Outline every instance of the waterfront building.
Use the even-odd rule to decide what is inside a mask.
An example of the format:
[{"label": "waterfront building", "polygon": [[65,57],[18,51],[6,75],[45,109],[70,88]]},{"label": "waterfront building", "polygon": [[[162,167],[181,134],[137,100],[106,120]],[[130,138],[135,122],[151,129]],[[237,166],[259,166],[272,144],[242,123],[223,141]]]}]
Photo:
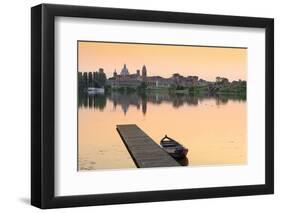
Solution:
[{"label": "waterfront building", "polygon": [[110,86],[114,88],[123,87],[131,87],[135,88],[142,85],[144,83],[149,88],[168,88],[172,86],[180,86],[184,87],[195,86],[199,85],[199,83],[203,84],[203,83],[207,83],[202,80],[201,81],[200,83],[197,76],[189,76],[185,77],[181,75],[178,73],[174,73],[171,77],[167,78],[166,78],[159,76],[150,76],[148,75],[148,71],[145,64],[144,66],[143,64],[141,71],[138,68],[135,73],[130,73],[128,68],[126,64],[125,63],[119,73],[119,75],[115,68],[113,73],[113,77],[109,78],[107,82]]},{"label": "waterfront building", "polygon": [[136,70],[136,73],[130,74],[129,70],[126,65],[125,63],[122,69],[121,68],[120,74],[117,74],[116,69],[115,70],[113,74],[113,77],[108,79],[108,83],[111,87],[115,88],[122,87],[132,87],[134,88],[140,86],[146,77],[146,69],[145,65],[143,66],[142,71],[142,75],[140,75],[140,70]]}]

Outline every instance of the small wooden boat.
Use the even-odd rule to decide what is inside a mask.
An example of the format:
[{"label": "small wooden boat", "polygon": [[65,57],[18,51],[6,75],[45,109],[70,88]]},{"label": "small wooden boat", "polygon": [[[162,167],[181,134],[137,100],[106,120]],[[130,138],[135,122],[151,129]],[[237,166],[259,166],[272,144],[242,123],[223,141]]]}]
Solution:
[{"label": "small wooden boat", "polygon": [[185,158],[188,151],[189,150],[182,145],[173,139],[168,137],[166,134],[165,136],[160,142],[160,146],[169,154],[174,158],[177,159],[181,159]]}]

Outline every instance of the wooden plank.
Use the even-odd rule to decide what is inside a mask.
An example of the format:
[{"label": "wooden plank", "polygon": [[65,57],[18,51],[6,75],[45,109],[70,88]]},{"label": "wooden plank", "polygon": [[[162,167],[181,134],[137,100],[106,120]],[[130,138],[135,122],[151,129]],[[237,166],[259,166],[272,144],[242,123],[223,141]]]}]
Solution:
[{"label": "wooden plank", "polygon": [[138,168],[162,167],[166,167],[181,166],[180,164],[167,153],[155,142],[142,130],[138,126],[134,124],[128,124],[124,125],[117,125],[117,130],[122,140],[131,156],[135,163]]}]

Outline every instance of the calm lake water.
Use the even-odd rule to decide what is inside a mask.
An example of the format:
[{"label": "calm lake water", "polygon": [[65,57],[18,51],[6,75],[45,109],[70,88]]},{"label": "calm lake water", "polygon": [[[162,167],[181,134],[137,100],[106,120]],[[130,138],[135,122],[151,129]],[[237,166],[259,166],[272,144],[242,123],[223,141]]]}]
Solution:
[{"label": "calm lake water", "polygon": [[243,164],[247,163],[247,125],[246,102],[245,98],[231,96],[201,97],[176,94],[162,93],[150,93],[146,95],[139,95],[135,93],[126,94],[116,93],[105,95],[80,95],[78,102],[79,107],[78,116],[78,170],[113,169],[136,168],[116,129],[116,124],[136,124],[156,142],[160,144],[160,140],[167,134],[170,137],[175,139],[189,149],[188,156],[189,166],[230,165]]}]

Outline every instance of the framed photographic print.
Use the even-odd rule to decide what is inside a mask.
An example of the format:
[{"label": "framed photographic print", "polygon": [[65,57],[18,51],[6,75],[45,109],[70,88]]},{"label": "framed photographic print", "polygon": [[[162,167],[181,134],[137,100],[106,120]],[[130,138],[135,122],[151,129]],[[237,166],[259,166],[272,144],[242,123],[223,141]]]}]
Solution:
[{"label": "framed photographic print", "polygon": [[274,128],[274,20],[269,18],[244,17],[110,8],[43,4],[31,8],[31,59],[32,132],[31,149],[31,204],[41,208],[50,208],[129,203],[248,195],[271,194],[274,190],[274,154],[273,150]]}]

